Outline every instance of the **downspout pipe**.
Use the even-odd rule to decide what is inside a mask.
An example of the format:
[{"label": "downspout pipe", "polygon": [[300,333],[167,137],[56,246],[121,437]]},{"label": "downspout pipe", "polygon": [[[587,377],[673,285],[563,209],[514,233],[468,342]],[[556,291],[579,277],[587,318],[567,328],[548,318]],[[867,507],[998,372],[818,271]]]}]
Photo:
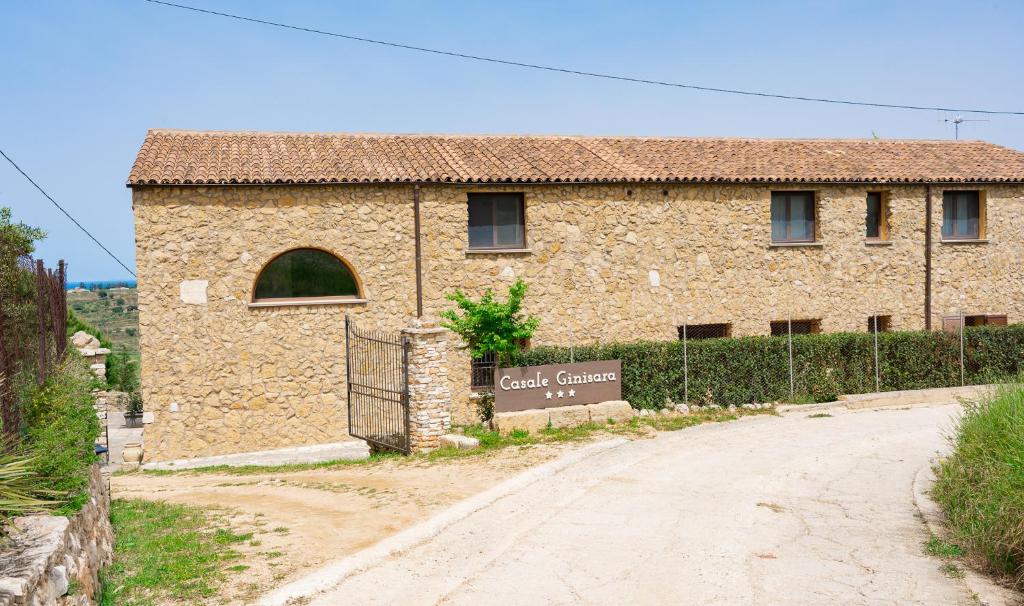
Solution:
[{"label": "downspout pipe", "polygon": [[413,189],[414,231],[415,253],[415,272],[416,302],[417,318],[423,318],[422,276],[421,233],[420,204],[420,196],[421,192],[420,183],[415,183]]},{"label": "downspout pipe", "polygon": [[927,183],[925,187],[925,248],[924,252],[925,262],[924,322],[925,330],[931,330],[932,326],[932,220],[933,211],[932,192],[932,187],[931,183]]}]

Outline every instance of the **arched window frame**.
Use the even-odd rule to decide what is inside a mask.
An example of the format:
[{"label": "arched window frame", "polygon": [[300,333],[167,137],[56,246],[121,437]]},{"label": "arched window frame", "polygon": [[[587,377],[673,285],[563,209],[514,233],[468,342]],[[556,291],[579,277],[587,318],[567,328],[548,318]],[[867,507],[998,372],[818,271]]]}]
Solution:
[{"label": "arched window frame", "polygon": [[[254,276],[250,290],[250,300],[249,307],[272,307],[310,305],[345,305],[366,303],[364,296],[365,291],[361,278],[352,265],[342,256],[328,249],[317,246],[298,246],[279,252],[264,262]],[[256,297],[257,286],[261,277],[268,267],[281,257],[287,254],[300,250],[315,250],[328,254],[344,266],[352,276],[355,283],[357,294],[353,295],[337,295],[314,297],[260,298]]]}]

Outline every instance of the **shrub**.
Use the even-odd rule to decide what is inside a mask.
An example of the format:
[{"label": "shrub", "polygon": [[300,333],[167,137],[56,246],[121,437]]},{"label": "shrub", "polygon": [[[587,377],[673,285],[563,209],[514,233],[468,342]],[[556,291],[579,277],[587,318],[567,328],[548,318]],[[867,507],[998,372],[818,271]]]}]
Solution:
[{"label": "shrub", "polygon": [[40,386],[32,386],[24,398],[26,425],[24,446],[33,457],[33,471],[40,477],[39,488],[43,491],[52,491],[54,498],[62,503],[61,513],[77,511],[87,498],[89,468],[97,459],[94,448],[95,442],[100,433],[100,424],[93,406],[92,377],[81,358],[72,356]]},{"label": "shrub", "polygon": [[954,450],[953,455],[941,464],[933,494],[945,511],[950,525],[962,546],[995,573],[1012,575],[1018,588],[1024,587],[1024,387],[1019,383],[1004,387],[991,397],[975,405],[968,405],[952,439]]},{"label": "shrub", "polygon": [[7,519],[13,516],[44,511],[51,503],[40,498],[39,478],[34,468],[35,462],[31,456],[14,452],[0,444],[0,539],[4,534]]},{"label": "shrub", "polygon": [[[123,388],[126,383],[138,384],[138,369],[123,350],[121,355],[108,355],[106,362],[106,372],[107,386],[127,392],[131,390]],[[113,346],[110,340],[101,332],[80,318],[69,310],[67,329],[69,337],[80,330],[97,337],[102,347],[113,350]]]},{"label": "shrub", "polygon": [[[754,402],[788,401],[790,397],[788,338],[758,336],[688,341],[687,348],[689,400],[700,404],[739,405]],[[829,401],[841,394],[875,392],[873,335],[866,333],[836,333],[793,336],[794,401]],[[623,397],[638,407],[659,408],[667,398],[681,403],[684,396],[684,354],[682,341],[635,342],[574,347],[574,361],[622,359]],[[880,333],[878,339],[881,391],[960,386],[959,337],[938,331]],[[969,385],[994,381],[1024,371],[1024,323],[1008,327],[978,327],[965,329],[965,380]],[[569,362],[571,350],[561,347],[539,347],[511,354],[508,364],[514,367]]]}]

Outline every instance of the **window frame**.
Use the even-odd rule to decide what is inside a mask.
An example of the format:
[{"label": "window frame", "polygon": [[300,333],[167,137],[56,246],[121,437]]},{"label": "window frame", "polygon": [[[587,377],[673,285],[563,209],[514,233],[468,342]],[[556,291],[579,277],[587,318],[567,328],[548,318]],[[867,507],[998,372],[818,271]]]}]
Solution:
[{"label": "window frame", "polygon": [[[792,331],[792,335],[819,334],[822,332],[821,323],[821,318],[801,318],[799,319],[769,321],[769,334],[774,337],[778,336],[785,337],[789,335],[789,325],[807,325],[809,331],[805,332]],[[777,325],[785,329],[778,332],[775,329]]]},{"label": "window frame", "polygon": [[[686,331],[685,335],[687,341],[692,340],[706,340],[731,337],[732,333],[732,324],[728,322],[710,322],[712,323],[685,324]],[[678,325],[677,328],[678,339],[683,341],[684,335],[684,325]],[[708,333],[720,331],[721,329],[722,334],[716,334],[712,335]]]},{"label": "window frame", "polygon": [[[250,301],[247,305],[251,308],[303,305],[327,305],[358,304],[365,303],[363,284],[353,267],[344,258],[329,250],[315,246],[298,246],[283,251],[274,255],[262,265],[256,273],[252,283]],[[266,297],[258,298],[256,294],[261,277],[272,264],[285,255],[304,250],[312,250],[329,255],[341,264],[349,273],[352,277],[356,293],[351,295],[337,295],[290,297]]]},{"label": "window frame", "polygon": [[[971,189],[973,190],[943,190],[943,207],[940,231],[942,241],[977,241],[985,238],[986,219],[985,196],[982,190]],[[957,217],[957,206],[955,196],[964,194],[973,194],[977,209],[977,228],[974,234],[960,235],[954,233],[946,234],[947,217],[951,225],[951,230],[955,229]],[[946,211],[947,196],[954,196],[951,206],[952,212],[951,216]]]},{"label": "window frame", "polygon": [[[873,243],[885,242],[889,242],[889,226],[888,222],[889,206],[887,192],[881,191],[867,191],[865,198],[865,241]],[[878,220],[878,236],[869,236],[868,233],[867,219],[869,215],[869,210],[866,205],[870,203],[871,196],[878,196],[879,201]]]},{"label": "window frame", "polygon": [[[774,190],[770,192],[769,209],[769,227],[771,243],[784,245],[789,244],[812,244],[818,242],[818,220],[817,213],[818,207],[817,192],[813,190]],[[810,237],[806,239],[792,237],[792,198],[797,195],[809,197],[811,211],[810,228]],[[783,239],[776,239],[774,232],[774,218],[772,211],[776,196],[785,196],[785,216],[784,221],[787,237]]]},{"label": "window frame", "polygon": [[[471,252],[480,252],[523,251],[527,250],[527,231],[526,226],[527,222],[525,196],[524,192],[469,192],[467,196],[467,250]],[[519,224],[521,232],[520,243],[508,245],[497,245],[497,224],[495,220],[497,199],[504,196],[517,197],[519,205]],[[491,197],[490,220],[491,233],[490,246],[474,246],[470,237],[470,209],[475,197]]]},{"label": "window frame", "polygon": [[[888,332],[892,332],[892,316],[885,314],[879,314],[877,315],[868,316],[867,321],[867,332],[871,334]],[[877,325],[875,322],[877,317]]]}]

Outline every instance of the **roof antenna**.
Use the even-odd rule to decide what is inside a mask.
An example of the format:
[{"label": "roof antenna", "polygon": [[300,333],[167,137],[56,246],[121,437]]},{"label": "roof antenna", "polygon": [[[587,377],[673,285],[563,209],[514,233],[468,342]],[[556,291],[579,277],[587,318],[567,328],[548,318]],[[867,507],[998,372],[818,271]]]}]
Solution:
[{"label": "roof antenna", "polygon": [[959,140],[959,129],[961,124],[965,122],[986,122],[991,120],[985,119],[964,119],[961,115],[957,115],[951,118],[948,117],[944,119],[944,122],[954,124],[954,128],[955,140]]}]

